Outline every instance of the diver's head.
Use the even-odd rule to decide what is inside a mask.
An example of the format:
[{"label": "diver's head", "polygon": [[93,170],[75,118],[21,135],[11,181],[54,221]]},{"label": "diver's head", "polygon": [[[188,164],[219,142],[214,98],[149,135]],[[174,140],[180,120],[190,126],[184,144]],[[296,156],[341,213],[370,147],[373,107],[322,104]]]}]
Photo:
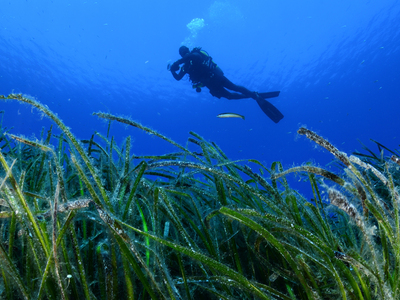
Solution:
[{"label": "diver's head", "polygon": [[179,49],[179,54],[182,56],[180,57],[184,57],[186,54],[190,53],[190,52],[189,48],[185,46],[181,46]]}]

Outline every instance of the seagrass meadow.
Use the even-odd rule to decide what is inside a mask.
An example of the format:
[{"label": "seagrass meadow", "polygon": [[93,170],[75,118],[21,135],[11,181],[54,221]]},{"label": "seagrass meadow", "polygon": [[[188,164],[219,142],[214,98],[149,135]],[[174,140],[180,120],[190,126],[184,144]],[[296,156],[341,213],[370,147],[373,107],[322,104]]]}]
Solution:
[{"label": "seagrass meadow", "polygon": [[[15,100],[34,106],[54,122],[62,134],[55,135],[51,127],[38,141],[11,134],[6,127],[1,127],[0,138],[0,265],[0,299],[325,299],[400,299],[400,259],[399,188],[400,173],[399,152],[386,149],[377,142],[380,154],[367,149],[367,154],[356,153],[350,156],[338,150],[326,140],[306,128],[300,128],[298,132],[331,152],[336,159],[338,170],[337,174],[309,164],[285,170],[278,161],[268,167],[255,160],[230,161],[217,145],[192,132],[185,148],[159,133],[131,120],[103,113],[93,114],[110,122],[121,122],[152,134],[176,146],[177,152],[156,156],[136,156],[131,153],[131,137],[127,137],[121,145],[117,145],[113,138],[95,133],[87,140],[78,140],[50,109],[29,97],[17,94],[0,97],[8,101]],[[290,187],[286,178],[300,172],[310,183],[316,201],[312,204]],[[385,157],[383,149],[392,156]]]}]

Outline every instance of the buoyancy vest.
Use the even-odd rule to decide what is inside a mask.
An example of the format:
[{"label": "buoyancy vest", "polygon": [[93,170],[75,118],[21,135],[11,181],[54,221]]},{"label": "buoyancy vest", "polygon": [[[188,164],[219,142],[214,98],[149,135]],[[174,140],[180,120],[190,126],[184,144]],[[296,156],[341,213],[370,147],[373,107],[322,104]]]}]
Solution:
[{"label": "buoyancy vest", "polygon": [[212,58],[206,51],[201,49],[201,47],[196,47],[190,52],[193,53],[198,53],[202,56],[203,60],[202,65],[203,65],[208,68],[208,70],[212,72],[216,67],[218,65],[214,62],[213,62]]},{"label": "buoyancy vest", "polygon": [[199,54],[202,59],[201,64],[202,65],[198,65],[194,66],[195,68],[195,72],[193,72],[190,76],[190,78],[193,84],[193,88],[199,88],[204,86],[204,83],[214,76],[214,71],[217,67],[217,64],[213,61],[211,56],[204,50],[201,49],[201,47],[196,47],[190,52],[193,54]]}]

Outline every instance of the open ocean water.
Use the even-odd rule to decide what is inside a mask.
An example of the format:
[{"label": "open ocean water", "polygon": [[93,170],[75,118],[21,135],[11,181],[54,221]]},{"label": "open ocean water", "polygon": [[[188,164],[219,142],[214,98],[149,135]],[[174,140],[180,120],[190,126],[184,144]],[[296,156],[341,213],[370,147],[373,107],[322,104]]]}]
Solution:
[{"label": "open ocean water", "polygon": [[[214,142],[233,160],[255,158],[269,167],[273,161],[281,161],[285,168],[311,161],[323,166],[330,162],[333,156],[295,133],[300,126],[305,126],[326,138],[341,150],[349,154],[362,148],[358,140],[374,150],[378,149],[371,138],[391,149],[399,149],[400,77],[400,1],[394,0],[315,1],[273,0],[190,1],[172,0],[130,1],[126,0],[98,1],[1,0],[0,17],[0,94],[19,93],[30,95],[56,112],[78,138],[87,140],[96,131],[106,134],[108,124],[91,114],[100,111],[128,117],[156,130],[184,146],[191,130]],[[286,116],[278,125],[266,117],[252,99],[232,101],[212,97],[205,88],[200,94],[193,90],[188,80],[175,81],[166,67],[168,62],[179,59],[178,48],[183,44],[190,47],[199,46],[209,53],[231,81],[261,92],[280,90],[281,96],[269,100]],[[0,110],[5,110],[3,126],[13,127],[11,133],[40,137],[41,128],[49,128],[50,122],[37,111],[15,102],[0,103]],[[120,142],[129,134],[133,139],[132,153],[139,155],[167,153],[178,150],[164,141],[146,134],[135,128],[113,123],[111,133]],[[224,111],[242,114],[246,119],[220,119],[215,117]],[[299,182],[298,188],[306,194],[311,190]],[[296,186],[297,178],[291,175]]]}]

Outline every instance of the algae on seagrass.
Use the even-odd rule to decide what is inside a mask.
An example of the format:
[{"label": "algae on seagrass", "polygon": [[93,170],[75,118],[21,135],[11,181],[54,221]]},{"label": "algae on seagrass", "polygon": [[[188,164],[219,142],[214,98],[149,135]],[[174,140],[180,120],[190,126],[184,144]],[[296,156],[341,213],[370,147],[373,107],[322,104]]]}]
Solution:
[{"label": "algae on seagrass", "polygon": [[[3,183],[0,190],[2,205],[0,261],[4,267],[1,274],[3,283],[2,296],[7,299],[23,298],[108,299],[119,297],[130,299],[235,299],[378,299],[386,295],[396,300],[399,285],[395,279],[398,273],[398,216],[396,183],[390,163],[382,170],[364,172],[365,165],[340,152],[319,136],[304,129],[299,130],[329,149],[346,164],[347,174],[339,176],[312,166],[296,170],[307,172],[316,200],[316,205],[311,204],[288,185],[282,165],[275,161],[270,168],[255,160],[247,160],[249,167],[242,161],[232,163],[217,145],[192,132],[187,147],[180,146],[167,137],[131,120],[98,112],[99,117],[121,122],[151,133],[178,147],[180,152],[148,157],[131,154],[130,136],[119,147],[112,138],[96,133],[88,140],[79,142],[58,117],[46,107],[28,97],[12,94],[1,98],[22,101],[38,108],[58,125],[62,134],[56,137],[51,130],[39,142],[20,137],[3,135]],[[321,192],[317,175],[332,181],[331,196],[333,205],[328,205]],[[383,201],[370,182],[382,179],[391,198]],[[271,179],[264,177],[264,173],[272,174]]]}]

